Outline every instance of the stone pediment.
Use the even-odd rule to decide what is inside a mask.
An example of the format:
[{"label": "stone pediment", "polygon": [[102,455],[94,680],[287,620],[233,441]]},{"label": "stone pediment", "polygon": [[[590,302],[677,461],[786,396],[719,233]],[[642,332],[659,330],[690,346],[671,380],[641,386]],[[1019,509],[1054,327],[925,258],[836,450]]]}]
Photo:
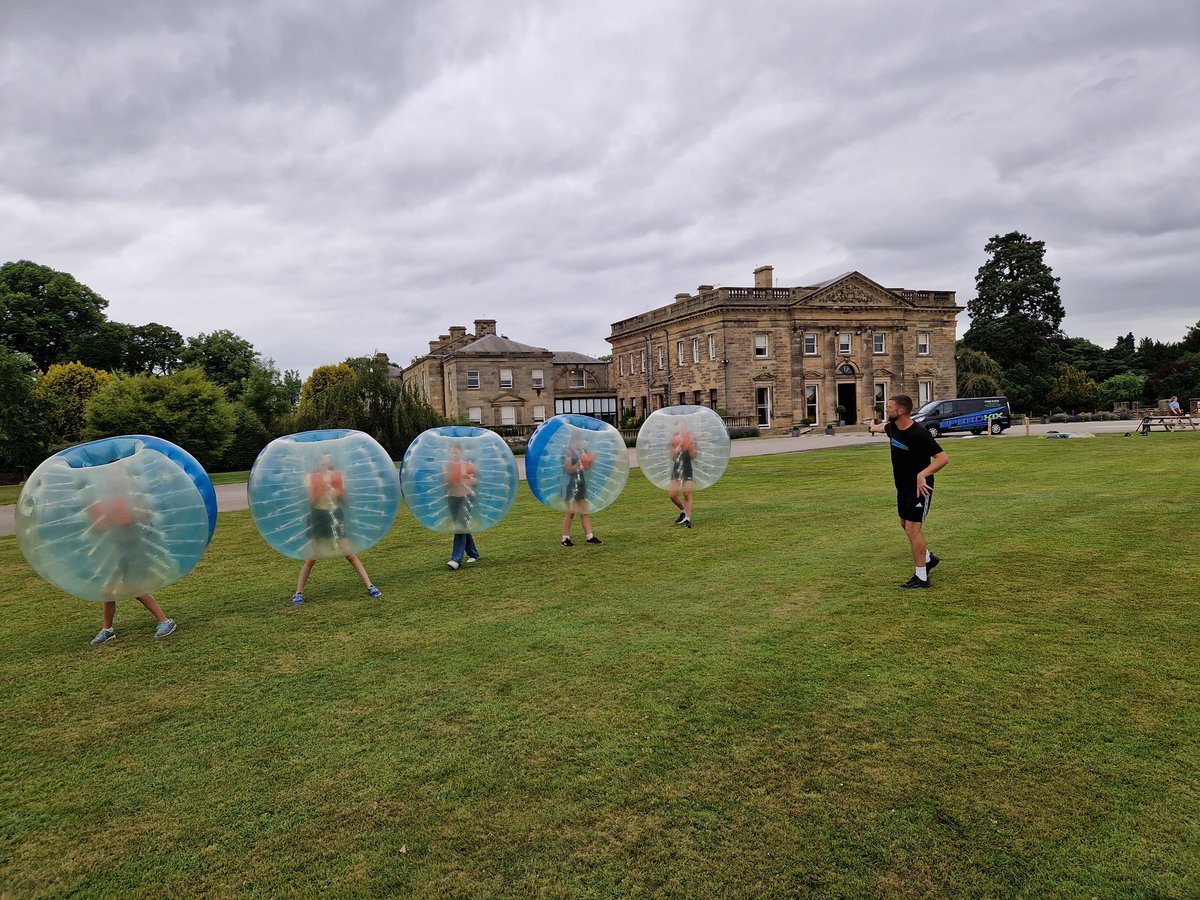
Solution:
[{"label": "stone pediment", "polygon": [[526,399],[515,394],[506,392],[494,398],[490,401],[493,406],[516,405],[520,405],[526,403]]},{"label": "stone pediment", "polygon": [[913,303],[890,291],[858,272],[853,272],[820,286],[817,290],[800,299],[794,306],[808,308],[831,308],[841,310],[863,310],[908,309],[915,308]]},{"label": "stone pediment", "polygon": [[886,368],[881,367],[874,369],[875,376],[881,376],[894,377],[894,373]]},{"label": "stone pediment", "polygon": [[820,379],[824,377],[823,373],[812,370],[804,371],[804,379],[809,380]]},{"label": "stone pediment", "polygon": [[776,381],[776,377],[774,373],[764,371],[754,376],[751,380],[754,382],[772,382]]}]

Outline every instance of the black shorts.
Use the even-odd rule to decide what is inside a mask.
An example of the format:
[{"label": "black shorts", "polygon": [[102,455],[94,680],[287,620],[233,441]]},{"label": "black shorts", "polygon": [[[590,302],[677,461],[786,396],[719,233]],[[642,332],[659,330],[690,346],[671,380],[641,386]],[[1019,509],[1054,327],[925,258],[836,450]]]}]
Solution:
[{"label": "black shorts", "polygon": [[674,459],[672,467],[672,481],[685,482],[694,480],[692,460],[690,454],[686,452],[682,452]]},{"label": "black shorts", "polygon": [[898,514],[901,519],[910,522],[923,523],[927,516],[932,502],[932,491],[924,497],[920,497],[915,494],[898,493],[897,498]]},{"label": "black shorts", "polygon": [[344,514],[341,508],[335,508],[331,510],[310,509],[309,523],[311,540],[340,540],[345,538],[346,532]]}]

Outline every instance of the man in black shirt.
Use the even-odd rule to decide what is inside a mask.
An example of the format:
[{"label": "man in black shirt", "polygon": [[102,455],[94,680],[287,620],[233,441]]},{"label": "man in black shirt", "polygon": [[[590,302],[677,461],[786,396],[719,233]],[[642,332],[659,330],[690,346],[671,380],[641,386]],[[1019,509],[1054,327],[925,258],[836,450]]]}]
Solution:
[{"label": "man in black shirt", "polygon": [[910,418],[914,403],[908,395],[896,395],[886,402],[887,421],[881,425],[871,425],[869,429],[872,434],[885,433],[891,441],[891,456],[900,522],[909,540],[915,568],[915,576],[901,586],[906,589],[931,587],[928,572],[941,561],[928,550],[922,527],[932,501],[934,474],[948,464],[948,456],[924,427]]}]

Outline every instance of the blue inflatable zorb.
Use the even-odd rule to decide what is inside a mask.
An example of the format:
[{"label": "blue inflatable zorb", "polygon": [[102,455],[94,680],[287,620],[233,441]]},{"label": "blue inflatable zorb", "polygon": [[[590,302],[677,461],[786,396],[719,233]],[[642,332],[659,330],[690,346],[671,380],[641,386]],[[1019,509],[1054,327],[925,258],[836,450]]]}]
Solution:
[{"label": "blue inflatable zorb", "polygon": [[358,430],[335,429],[304,432],[277,438],[261,451],[251,470],[247,487],[250,510],[257,530],[272,548],[293,559],[323,559],[359,553],[374,545],[388,533],[398,513],[400,498],[398,473],[388,453],[372,437]]},{"label": "blue inflatable zorb", "polygon": [[195,458],[173,443],[153,436],[133,435],[108,438],[68,448],[42,462],[30,476],[19,497],[16,513],[17,542],[30,565],[40,576],[67,593],[91,601],[119,600],[151,593],[182,578],[194,568],[209,543],[216,525],[216,495],[209,476]]},{"label": "blue inflatable zorb", "polygon": [[611,425],[597,418],[574,414],[562,414],[547,420],[532,435],[525,456],[526,479],[535,497],[544,504],[559,511],[598,512],[615,502],[626,484],[629,472],[628,453],[620,433]]},{"label": "blue inflatable zorb", "polygon": [[636,444],[637,457],[641,471],[657,488],[668,489],[674,484],[685,487],[689,484],[696,490],[702,490],[716,483],[728,466],[731,446],[730,436],[721,417],[711,409],[696,405],[679,405],[656,410],[646,420],[639,431]]},{"label": "blue inflatable zorb", "polygon": [[483,428],[464,426],[446,426],[427,430],[416,438],[405,453],[401,468],[401,484],[403,499],[417,520],[427,529],[437,532],[479,532],[494,526],[503,519],[514,503],[519,481],[517,464],[506,442],[495,432]]}]

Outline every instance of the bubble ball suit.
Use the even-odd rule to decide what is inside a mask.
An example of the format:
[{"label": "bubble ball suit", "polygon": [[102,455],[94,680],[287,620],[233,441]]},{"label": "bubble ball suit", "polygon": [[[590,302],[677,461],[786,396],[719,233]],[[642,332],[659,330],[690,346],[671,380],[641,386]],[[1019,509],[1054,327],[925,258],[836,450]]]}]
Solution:
[{"label": "bubble ball suit", "polygon": [[[620,434],[612,425],[593,417],[574,414],[562,414],[547,420],[533,434],[528,445],[525,458],[526,479],[535,497],[546,506],[568,512],[572,496],[582,486],[588,512],[597,512],[612,504],[618,498],[628,479],[629,467],[627,450]],[[575,474],[567,470],[570,462]]]},{"label": "bubble ball suit", "polygon": [[642,472],[658,488],[669,489],[672,482],[692,481],[694,489],[700,490],[715,484],[726,470],[730,455],[730,438],[722,418],[710,408],[694,405],[665,407],[652,413],[641,426],[636,443],[637,458]]},{"label": "bubble ball suit", "polygon": [[30,476],[19,497],[15,516],[18,544],[27,561],[42,578],[69,594],[90,601],[120,600],[148,594],[179,580],[194,568],[209,543],[216,524],[216,495],[209,476],[195,458],[173,443],[153,436],[133,435],[108,438],[67,448],[42,462]]},{"label": "bubble ball suit", "polygon": [[333,429],[304,432],[275,439],[262,450],[252,467],[247,486],[250,509],[256,528],[272,549],[297,560],[333,558],[363,552],[385,536],[397,516],[400,500],[398,473],[386,450],[368,434],[356,430]]},{"label": "bubble ball suit", "polygon": [[494,431],[470,426],[447,426],[426,430],[415,439],[406,451],[401,466],[401,487],[403,499],[414,516],[425,528],[437,532],[479,532],[494,526],[505,517],[515,501],[519,480],[517,464],[507,443]]}]

